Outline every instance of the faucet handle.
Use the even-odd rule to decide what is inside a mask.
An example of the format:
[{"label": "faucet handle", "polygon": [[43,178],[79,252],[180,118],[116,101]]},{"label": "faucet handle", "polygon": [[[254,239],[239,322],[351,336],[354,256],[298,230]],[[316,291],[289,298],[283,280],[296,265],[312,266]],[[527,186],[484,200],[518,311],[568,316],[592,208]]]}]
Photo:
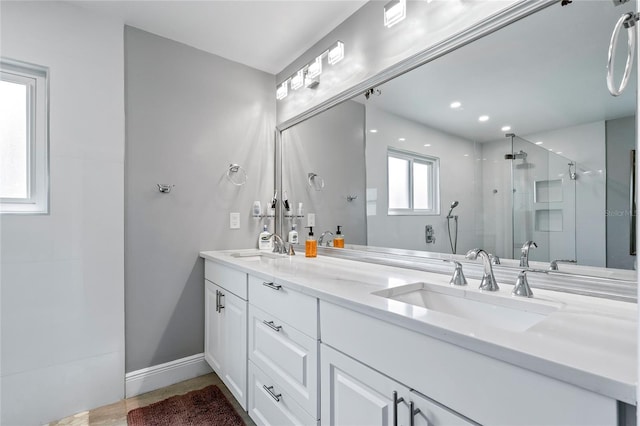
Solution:
[{"label": "faucet handle", "polygon": [[554,271],[558,271],[558,263],[571,263],[576,264],[577,262],[576,260],[564,259],[557,259],[552,261],[551,260],[549,270]]},{"label": "faucet handle", "polygon": [[501,263],[500,259],[497,255],[491,254],[489,254],[489,256],[491,260],[492,264],[496,265],[500,265]]},{"label": "faucet handle", "polygon": [[462,263],[454,260],[443,259],[443,261],[454,264],[455,268],[452,276],[449,283],[450,285],[461,286],[466,286],[468,283],[465,276],[464,276]]},{"label": "faucet handle", "polygon": [[512,295],[516,296],[532,298],[533,297],[533,293],[528,283],[527,274],[528,270],[522,270],[519,274],[516,281],[515,285],[512,291]]}]

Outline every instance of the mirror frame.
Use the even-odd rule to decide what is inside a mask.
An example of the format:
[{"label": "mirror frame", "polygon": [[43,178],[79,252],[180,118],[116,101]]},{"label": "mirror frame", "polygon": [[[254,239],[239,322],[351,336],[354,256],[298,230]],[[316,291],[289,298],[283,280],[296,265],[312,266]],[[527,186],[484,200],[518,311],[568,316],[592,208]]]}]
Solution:
[{"label": "mirror frame", "polygon": [[[309,109],[288,120],[276,125],[275,158],[275,179],[276,189],[282,194],[283,150],[283,142],[282,133],[293,126],[322,113],[339,104],[360,95],[370,88],[378,86],[384,83],[475,41],[539,11],[558,4],[561,0],[522,0],[468,28],[464,29],[455,35],[427,48],[419,53],[403,60],[377,74]],[[279,205],[276,215],[275,231],[282,236],[284,220],[284,214]],[[637,271],[630,271],[635,273],[635,277],[627,279],[617,277],[612,279],[637,286]],[[579,274],[562,273],[567,276],[587,276]],[[597,275],[588,275],[596,279],[608,279]],[[394,249],[389,248],[388,253],[393,255]],[[380,248],[375,248],[379,254]],[[514,270],[518,268],[507,267]],[[639,237],[636,234],[634,240]],[[584,266],[590,269],[594,267]]]}]

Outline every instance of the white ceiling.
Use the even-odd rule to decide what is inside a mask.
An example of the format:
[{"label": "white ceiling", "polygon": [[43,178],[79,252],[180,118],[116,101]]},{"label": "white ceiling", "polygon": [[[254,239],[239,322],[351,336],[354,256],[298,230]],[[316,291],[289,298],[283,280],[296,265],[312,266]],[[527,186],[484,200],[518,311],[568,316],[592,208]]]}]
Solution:
[{"label": "white ceiling", "polygon": [[[357,100],[463,138],[480,142],[505,138],[501,126],[510,125],[516,134],[524,136],[543,131],[562,128],[579,124],[634,115],[637,90],[634,77],[622,97],[615,98],[608,93],[605,79],[608,45],[614,25],[622,13],[635,10],[635,0],[622,7],[614,7],[611,1],[574,1],[570,6],[562,7],[558,3],[380,86],[382,94],[365,101],[361,95]],[[619,82],[626,58],[626,34],[620,36],[616,81]],[[462,102],[462,107],[454,111],[448,106],[454,101]],[[485,114],[490,116],[489,122],[479,123],[478,117]]]},{"label": "white ceiling", "polygon": [[69,2],[102,14],[107,14],[122,19],[126,24],[200,49],[272,74],[277,74],[358,9],[368,0],[278,0],[237,0],[229,1],[215,0],[183,1],[179,0],[109,1],[70,1]]}]

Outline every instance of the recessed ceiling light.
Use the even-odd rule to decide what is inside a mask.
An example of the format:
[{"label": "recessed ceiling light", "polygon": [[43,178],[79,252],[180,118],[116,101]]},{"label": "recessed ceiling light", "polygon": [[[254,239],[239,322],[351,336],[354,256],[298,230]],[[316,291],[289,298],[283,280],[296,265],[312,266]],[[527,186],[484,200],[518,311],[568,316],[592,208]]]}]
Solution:
[{"label": "recessed ceiling light", "polygon": [[501,131],[509,131],[511,130],[511,126],[503,126],[501,129]]},{"label": "recessed ceiling light", "polygon": [[402,137],[398,139],[400,142],[401,140],[401,142],[406,140],[406,139]]},{"label": "recessed ceiling light", "polygon": [[384,6],[384,25],[389,28],[406,18],[406,0],[391,0],[388,4]]},{"label": "recessed ceiling light", "polygon": [[538,141],[534,143],[537,145],[541,145],[544,143],[542,141]]},{"label": "recessed ceiling light", "polygon": [[455,101],[450,104],[450,108],[455,109],[459,108],[460,106],[461,108],[461,102],[457,101]]},{"label": "recessed ceiling light", "polygon": [[424,147],[431,147],[431,144],[424,144]]},{"label": "recessed ceiling light", "polygon": [[464,154],[464,157],[469,157],[469,154]]},{"label": "recessed ceiling light", "polygon": [[557,154],[562,154],[563,152],[562,151],[558,151]]},{"label": "recessed ceiling light", "polygon": [[553,149],[551,148],[549,148],[548,151],[553,151]]},{"label": "recessed ceiling light", "polygon": [[478,117],[478,121],[483,122],[485,122],[489,120],[489,116],[487,115],[483,115]]},{"label": "recessed ceiling light", "polygon": [[376,129],[370,129],[370,133],[376,133],[379,131]]},{"label": "recessed ceiling light", "polygon": [[341,41],[337,41],[335,45],[330,48],[328,52],[328,62],[330,65],[334,65],[339,62],[344,58],[344,45]]}]

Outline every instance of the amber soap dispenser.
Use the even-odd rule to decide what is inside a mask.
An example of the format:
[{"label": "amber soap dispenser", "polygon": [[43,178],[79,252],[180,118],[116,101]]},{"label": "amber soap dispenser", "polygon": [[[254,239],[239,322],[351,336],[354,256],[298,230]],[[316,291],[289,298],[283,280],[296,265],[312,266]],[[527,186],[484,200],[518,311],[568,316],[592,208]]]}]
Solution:
[{"label": "amber soap dispenser", "polygon": [[317,257],[317,241],[314,236],[313,229],[313,227],[306,227],[310,229],[308,236],[305,243],[305,257],[310,257],[314,258]]},{"label": "amber soap dispenser", "polygon": [[337,226],[337,229],[336,234],[333,240],[333,246],[336,248],[344,248],[344,236],[341,231],[341,226]]}]

